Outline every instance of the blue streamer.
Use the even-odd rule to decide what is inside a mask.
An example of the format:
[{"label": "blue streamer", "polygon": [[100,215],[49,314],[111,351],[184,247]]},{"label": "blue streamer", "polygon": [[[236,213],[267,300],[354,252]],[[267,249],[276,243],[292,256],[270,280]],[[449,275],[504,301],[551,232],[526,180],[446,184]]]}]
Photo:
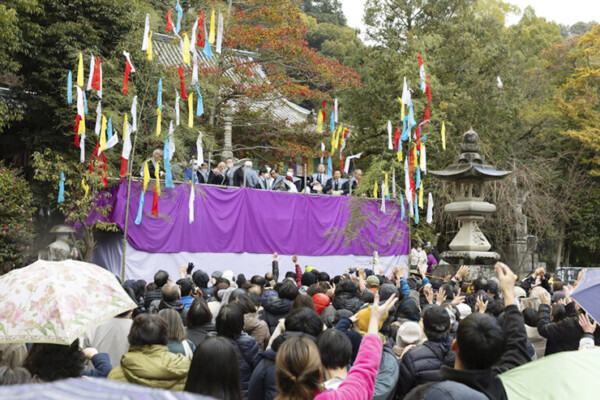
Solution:
[{"label": "blue streamer", "polygon": [[176,5],[177,17],[176,28],[175,26],[176,33],[179,33],[181,29],[181,22],[183,15],[183,11],[181,6],[178,0]]},{"label": "blue streamer", "polygon": [[203,99],[201,94],[200,89],[197,84],[194,84],[196,88],[198,100],[197,98],[197,106],[196,115],[197,117],[201,117],[204,113],[203,103]]},{"label": "blue streamer", "polygon": [[328,158],[327,164],[328,168],[328,174],[329,176],[333,176],[333,174],[332,159],[330,155]]},{"label": "blue streamer", "polygon": [[86,91],[82,91],[83,95],[84,105],[84,115],[88,115],[88,105],[87,98],[85,92]]},{"label": "blue streamer", "polygon": [[67,100],[68,104],[72,104],[72,73],[73,72],[69,71],[67,81]]},{"label": "blue streamer", "polygon": [[140,195],[140,199],[137,216],[135,222],[136,225],[140,225],[142,218],[144,203],[144,195],[143,191]]},{"label": "blue streamer", "polygon": [[63,202],[64,200],[64,190],[65,176],[63,171],[62,170],[60,174],[59,187],[58,199],[57,201],[59,204]]},{"label": "blue streamer", "polygon": [[169,188],[173,188],[174,186],[172,178],[171,163],[171,156],[169,150],[170,150],[169,145],[169,137],[165,138],[165,141],[163,153],[165,173],[165,187]]},{"label": "blue streamer", "polygon": [[417,166],[416,171],[416,189],[419,189],[421,184],[421,179],[420,168],[421,167]]},{"label": "blue streamer", "polygon": [[407,141],[409,140],[410,130],[408,127],[408,116],[405,115],[405,116],[402,122],[403,124],[401,139],[401,141]]},{"label": "blue streamer", "polygon": [[158,85],[157,104],[159,109],[162,111],[162,78],[160,78],[158,84]]},{"label": "blue streamer", "polygon": [[212,58],[212,51],[210,47],[209,38],[207,33],[206,24],[205,22],[204,26],[205,36],[205,45],[203,50],[203,54],[208,58]]},{"label": "blue streamer", "polygon": [[335,130],[335,120],[334,113],[332,110],[330,117],[330,131],[333,133]]},{"label": "blue streamer", "polygon": [[404,220],[405,218],[405,209],[404,200],[401,192],[400,195],[400,199],[399,197],[401,208],[401,220]]},{"label": "blue streamer", "polygon": [[417,195],[415,192],[414,198],[413,205],[414,203],[415,223],[416,224],[418,225],[419,221],[418,203]]},{"label": "blue streamer", "polygon": [[109,117],[107,124],[107,129],[106,133],[107,137],[107,141],[111,139],[112,137],[112,124],[111,117]]},{"label": "blue streamer", "polygon": [[412,99],[409,105],[408,122],[411,129],[415,126],[417,125],[417,123],[414,117],[414,111],[412,101]]}]

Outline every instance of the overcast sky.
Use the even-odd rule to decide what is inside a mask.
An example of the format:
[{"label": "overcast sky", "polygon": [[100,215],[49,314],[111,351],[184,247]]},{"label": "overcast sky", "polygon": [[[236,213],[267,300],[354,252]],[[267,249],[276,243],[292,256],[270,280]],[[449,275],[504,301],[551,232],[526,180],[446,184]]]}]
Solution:
[{"label": "overcast sky", "polygon": [[[516,5],[522,9],[528,6],[532,6],[536,12],[537,15],[558,23],[570,25],[580,21],[587,22],[591,20],[600,21],[600,0],[509,0],[508,2]],[[361,28],[362,24],[363,8],[365,0],[340,0],[350,27]],[[511,24],[519,21],[519,15],[508,17],[507,22]]]}]

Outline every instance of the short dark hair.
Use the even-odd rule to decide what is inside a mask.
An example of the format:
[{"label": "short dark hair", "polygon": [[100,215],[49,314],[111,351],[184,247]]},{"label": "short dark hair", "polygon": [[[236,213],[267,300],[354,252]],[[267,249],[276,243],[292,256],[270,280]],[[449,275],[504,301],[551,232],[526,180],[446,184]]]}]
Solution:
[{"label": "short dark hair", "polygon": [[184,296],[190,296],[193,289],[193,282],[191,279],[187,278],[182,278],[184,279],[180,279],[176,282],[179,286],[181,291],[181,295]]},{"label": "short dark hair", "polygon": [[314,301],[311,296],[299,294],[295,299],[292,305],[291,310],[294,310],[300,308],[307,308],[316,311],[316,307]]},{"label": "short dark hair", "polygon": [[317,313],[313,310],[302,307],[291,312],[285,319],[285,330],[289,332],[302,332],[316,337],[323,329],[323,322]]},{"label": "short dark hair", "polygon": [[330,277],[328,273],[324,272],[319,272],[317,275],[317,282],[328,282],[330,281]]},{"label": "short dark hair", "polygon": [[135,317],[128,336],[128,340],[131,346],[158,345],[167,345],[168,341],[167,322],[156,314],[143,313]]},{"label": "short dark hair", "polygon": [[486,291],[487,289],[487,280],[483,277],[480,276],[475,279],[474,279],[472,283],[473,287],[473,291],[476,292],[481,290]]},{"label": "short dark hair", "polygon": [[307,289],[307,295],[312,297],[313,296],[318,293],[323,293],[323,294],[327,293],[327,290],[321,284],[317,283],[313,284]]},{"label": "short dark hair", "polygon": [[344,293],[357,294],[358,292],[358,288],[356,284],[349,279],[342,279],[344,280],[340,280],[339,285],[338,283],[335,290],[335,294],[337,297],[340,293]]},{"label": "short dark hair", "polygon": [[260,168],[259,172],[260,174],[264,174],[268,173],[268,171],[266,167],[264,166]]},{"label": "short dark hair", "polygon": [[33,344],[28,353],[23,363],[23,367],[29,371],[32,376],[36,376],[42,380],[48,382],[75,377],[79,377],[84,368],[85,358],[83,352],[79,350],[79,339],[76,339],[71,345],[67,345],[40,343]]},{"label": "short dark hair", "polygon": [[240,294],[235,297],[233,300],[230,296],[230,301],[234,301],[238,303],[242,306],[243,313],[246,314],[250,313],[254,313],[258,310],[257,309],[254,302],[252,298],[248,293],[243,293],[245,294]]},{"label": "short dark hair", "polygon": [[458,347],[458,355],[464,367],[468,370],[481,370],[489,368],[499,360],[504,352],[505,346],[505,339],[501,328],[493,317],[486,314],[475,313],[468,316],[460,322],[456,335]]},{"label": "short dark hair", "polygon": [[336,329],[329,329],[318,335],[317,343],[321,356],[322,365],[326,368],[330,369],[346,367],[351,362],[352,356],[352,343],[346,334]]},{"label": "short dark hair", "polygon": [[240,287],[244,284],[247,280],[244,274],[238,274],[236,281],[237,286]]},{"label": "short dark hair", "polygon": [[239,372],[239,362],[237,353],[234,347],[229,340],[221,337],[209,337],[198,346],[195,351],[191,363],[187,381],[185,387],[184,391],[222,399],[239,400],[242,398]]},{"label": "short dark hair", "polygon": [[160,270],[155,273],[154,278],[154,282],[159,288],[163,286],[167,283],[169,276],[168,272],[167,272],[163,270]]},{"label": "short dark hair", "polygon": [[281,286],[278,291],[279,297],[285,299],[294,300],[298,294],[299,290],[297,286],[294,282],[289,281],[285,281]]},{"label": "short dark hair", "polygon": [[218,335],[233,339],[238,338],[242,332],[244,324],[244,313],[241,304],[236,302],[232,302],[221,308],[216,319],[216,330]]},{"label": "short dark hair", "polygon": [[193,328],[205,324],[211,321],[213,316],[206,302],[203,298],[196,298],[192,303],[189,308],[187,314],[187,328]]},{"label": "short dark hair", "polygon": [[499,286],[497,282],[493,280],[489,280],[487,283],[487,291],[494,296],[498,294],[499,290]]},{"label": "short dark hair", "polygon": [[267,283],[266,278],[259,275],[256,275],[251,278],[251,283],[254,284],[265,287],[266,283]]},{"label": "short dark hair", "polygon": [[552,318],[554,322],[558,322],[562,320],[566,317],[566,309],[564,305],[560,304],[555,304],[552,308],[551,312]]},{"label": "short dark hair", "polygon": [[303,274],[301,278],[301,283],[303,286],[307,286],[307,287],[315,283],[317,283],[317,276],[311,272],[307,272]]},{"label": "short dark hair", "polygon": [[296,273],[292,272],[293,271],[289,271],[285,274],[284,278],[292,278],[295,282],[296,278]]}]

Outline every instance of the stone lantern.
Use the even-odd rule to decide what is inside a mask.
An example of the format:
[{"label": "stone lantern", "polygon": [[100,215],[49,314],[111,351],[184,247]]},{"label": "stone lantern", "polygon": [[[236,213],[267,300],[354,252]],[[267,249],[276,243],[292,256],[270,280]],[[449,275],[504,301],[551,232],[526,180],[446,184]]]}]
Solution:
[{"label": "stone lantern", "polygon": [[472,129],[463,134],[463,141],[460,145],[460,154],[455,163],[439,171],[430,171],[434,176],[454,183],[454,201],[445,206],[444,211],[451,214],[455,215],[462,224],[459,231],[449,245],[450,250],[441,254],[442,258],[454,264],[482,263],[487,264],[499,259],[498,253],[490,251],[491,246],[479,227],[478,222],[483,220],[484,216],[496,212],[496,206],[483,200],[485,196],[483,186],[486,181],[503,179],[512,172],[498,171],[492,166],[485,164],[485,158],[480,154],[479,135]]}]

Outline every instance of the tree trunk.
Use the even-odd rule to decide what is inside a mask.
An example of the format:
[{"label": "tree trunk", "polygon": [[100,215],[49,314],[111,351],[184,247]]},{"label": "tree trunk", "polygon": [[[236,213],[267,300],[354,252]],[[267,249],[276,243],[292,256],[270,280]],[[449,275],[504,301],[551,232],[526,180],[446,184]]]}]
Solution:
[{"label": "tree trunk", "polygon": [[562,255],[562,251],[564,246],[565,236],[565,225],[564,221],[561,225],[560,235],[558,241],[556,260],[555,267],[556,269],[560,268],[560,264]]}]

